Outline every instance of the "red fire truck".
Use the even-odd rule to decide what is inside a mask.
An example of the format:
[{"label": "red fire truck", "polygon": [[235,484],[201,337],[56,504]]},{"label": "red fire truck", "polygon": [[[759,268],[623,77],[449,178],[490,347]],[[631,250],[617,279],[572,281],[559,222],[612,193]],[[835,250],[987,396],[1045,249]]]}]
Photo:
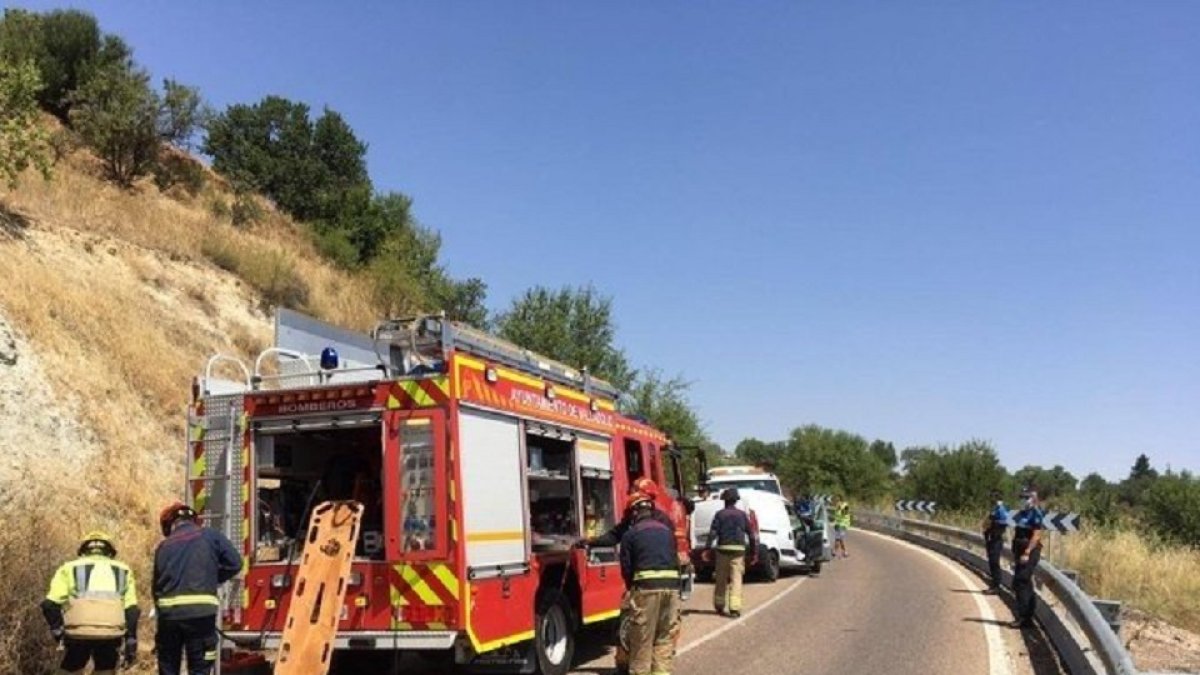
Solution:
[{"label": "red fire truck", "polygon": [[663,433],[618,411],[619,393],[609,383],[461,324],[431,316],[384,322],[367,338],[283,309],[276,319],[276,343],[250,367],[228,357],[214,356],[193,386],[194,403],[189,416],[188,496],[207,524],[223,530],[243,551],[247,567],[223,600],[223,630],[231,640],[269,650],[278,646],[308,519],[314,506],[328,500],[355,500],[365,507],[335,645],[339,649],[452,653],[455,662],[550,675],[569,672],[578,627],[616,618],[623,587],[615,550],[572,548],[579,538],[604,532],[620,519],[623,500],[633,480],[646,475],[665,488],[658,507],[676,516],[681,563],[688,560],[688,532],[679,455]]}]

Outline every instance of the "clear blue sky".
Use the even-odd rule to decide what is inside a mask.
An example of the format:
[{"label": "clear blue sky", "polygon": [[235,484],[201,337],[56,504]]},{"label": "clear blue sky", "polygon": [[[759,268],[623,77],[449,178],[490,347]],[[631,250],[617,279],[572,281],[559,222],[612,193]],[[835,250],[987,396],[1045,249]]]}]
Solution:
[{"label": "clear blue sky", "polygon": [[[636,363],[686,375],[712,435],[729,448],[745,436],[779,439],[792,427],[813,421],[906,445],[991,439],[1010,469],[1033,462],[1120,477],[1143,451],[1160,467],[1200,469],[1200,7],[1198,3],[698,2],[437,2],[374,3],[374,10],[305,2],[79,3],[134,46],[139,60],[155,74],[196,84],[217,107],[276,94],[340,110],[369,145],[370,170],[378,186],[412,194],[420,220],[441,231],[451,273],[485,278],[497,309],[529,285],[593,284],[615,298],[620,340]],[[26,2],[38,10],[63,3]]]}]

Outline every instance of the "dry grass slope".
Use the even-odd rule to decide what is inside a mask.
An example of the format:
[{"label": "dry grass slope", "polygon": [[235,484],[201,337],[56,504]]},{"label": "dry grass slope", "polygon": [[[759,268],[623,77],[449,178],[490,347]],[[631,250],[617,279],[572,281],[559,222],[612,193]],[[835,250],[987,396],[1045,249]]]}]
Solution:
[{"label": "dry grass slope", "polygon": [[[6,498],[0,505],[0,565],[9,572],[0,577],[0,675],[52,672],[52,657],[37,604],[54,566],[73,555],[78,536],[87,529],[106,528],[117,536],[122,553],[144,580],[157,534],[154,519],[160,504],[182,492],[182,441],[189,383],[207,355],[218,351],[249,356],[270,340],[270,305],[284,302],[345,326],[366,328],[376,317],[366,280],[326,265],[297,225],[263,205],[264,218],[250,227],[236,228],[215,214],[209,204],[233,199],[214,179],[197,198],[183,201],[165,196],[149,185],[128,192],[99,181],[90,157],[79,152],[59,163],[51,183],[28,175],[16,191],[0,191],[0,272],[0,312],[35,349],[54,391],[95,436],[97,448],[81,465],[61,466],[59,449],[49,449],[21,470],[27,479],[4,487]],[[5,419],[35,418],[47,411],[21,410],[17,399]]]}]

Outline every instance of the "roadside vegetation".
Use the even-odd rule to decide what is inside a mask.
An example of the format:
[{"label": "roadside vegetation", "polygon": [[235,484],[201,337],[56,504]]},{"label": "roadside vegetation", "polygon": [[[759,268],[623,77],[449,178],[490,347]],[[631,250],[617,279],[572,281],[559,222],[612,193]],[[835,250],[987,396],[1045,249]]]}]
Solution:
[{"label": "roadside vegetation", "polygon": [[1156,471],[1145,453],[1137,456],[1126,479],[1113,483],[1094,473],[1080,481],[1062,466],[1044,467],[1032,465],[1011,472],[1001,464],[991,443],[974,439],[954,446],[910,447],[897,453],[892,443],[880,440],[871,441],[850,432],[811,425],[795,429],[786,441],[768,442],[747,438],[735,448],[732,460],[774,467],[784,484],[797,494],[838,494],[858,503],[890,511],[894,499],[913,499],[938,502],[937,520],[975,531],[992,502],[993,491],[999,491],[1012,508],[1022,487],[1036,487],[1046,510],[1081,513],[1084,531],[1076,534],[1048,536],[1047,556],[1056,563],[1079,572],[1085,589],[1099,597],[1120,599],[1180,627],[1200,633],[1200,509],[1200,479],[1186,471]]},{"label": "roadside vegetation", "polygon": [[26,467],[21,491],[0,491],[0,520],[8,524],[0,545],[0,561],[13,572],[0,578],[0,675],[52,673],[53,650],[36,607],[53,567],[74,553],[79,533],[98,526],[112,531],[145,584],[157,506],[177,493],[183,471],[182,434],[189,382],[205,355],[218,351],[250,357],[267,344],[272,308],[291,307],[348,328],[366,330],[381,317],[437,310],[610,380],[628,393],[622,407],[668,432],[687,452],[686,477],[696,477],[695,452],[704,452],[710,464],[731,462],[769,465],[797,493],[840,493],[859,503],[884,503],[897,497],[937,500],[948,513],[982,513],[994,488],[1013,496],[1020,485],[1037,485],[1052,508],[1083,512],[1087,532],[1066,539],[1060,560],[1083,574],[1089,591],[1131,602],[1181,626],[1200,631],[1195,599],[1200,596],[1200,480],[1186,472],[1158,471],[1141,455],[1125,480],[1113,484],[1094,474],[1079,480],[1062,467],[1005,469],[988,442],[897,450],[891,443],[814,425],[799,427],[782,441],[744,440],[731,455],[720,452],[688,398],[689,381],[631,361],[621,347],[611,299],[593,287],[533,288],[491,312],[484,279],[456,276],[441,261],[441,235],[416,217],[413,197],[376,188],[366,165],[366,143],[339,112],[274,95],[213,110],[198,89],[169,78],[158,80],[135,61],[133,48],[81,10],[33,12],[9,8],[0,19],[0,270],[0,310],[36,347],[67,410],[85,423],[97,450],[82,462]]},{"label": "roadside vegetation", "polygon": [[273,308],[286,306],[351,329],[367,330],[381,317],[440,311],[612,380],[631,393],[624,406],[672,433],[681,442],[719,456],[687,398],[687,381],[631,365],[618,345],[611,299],[592,287],[532,288],[495,315],[489,309],[484,280],[455,277],[441,261],[441,235],[416,219],[412,197],[375,188],[366,165],[366,144],[336,110],[272,96],[214,111],[196,88],[169,78],[158,79],[137,63],[132,46],[102,29],[93,16],[74,9],[34,12],[8,7],[0,20],[0,270],[0,312],[36,350],[12,358],[39,358],[66,414],[86,429],[85,448],[65,448],[48,438],[42,461],[19,467],[21,490],[0,490],[0,520],[8,524],[0,543],[0,560],[14,572],[0,579],[0,675],[51,673],[56,659],[37,606],[53,568],[73,555],[81,532],[98,527],[110,531],[146,589],[158,507],[177,494],[183,472],[182,438],[189,383],[206,356],[219,351],[250,358],[268,344]]}]

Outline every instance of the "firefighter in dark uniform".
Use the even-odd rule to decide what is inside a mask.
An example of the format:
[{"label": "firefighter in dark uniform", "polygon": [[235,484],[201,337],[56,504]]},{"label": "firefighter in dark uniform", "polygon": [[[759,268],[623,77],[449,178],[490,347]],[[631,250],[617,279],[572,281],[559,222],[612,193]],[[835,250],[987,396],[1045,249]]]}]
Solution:
[{"label": "firefighter in dark uniform", "polygon": [[[630,497],[626,500],[630,505],[634,495],[639,495],[650,502],[650,517],[673,530],[678,529],[679,525],[666,513],[654,505],[658,495],[658,485],[648,478],[640,478],[631,486]],[[623,512],[621,521],[604,534],[580,540],[579,547],[616,547],[634,523],[634,512],[628,505]],[[614,657],[617,672],[624,674],[628,673],[628,653],[622,640],[619,640]],[[676,643],[680,632],[676,629],[673,639]]]},{"label": "firefighter in dark uniform", "polygon": [[112,675],[116,673],[124,646],[124,665],[131,666],[135,660],[137,648],[137,629],[140,613],[137,601],[133,571],[124,563],[116,560],[117,552],[109,535],[98,531],[85,534],[78,551],[77,558],[59,567],[53,577],[41,608],[54,638],[63,644],[64,652],[58,673],[62,675],[81,675],[90,660],[93,665],[95,675]]},{"label": "firefighter in dark uniform", "polygon": [[714,607],[719,614],[725,614],[727,609],[730,617],[740,617],[742,599],[742,581],[747,562],[752,566],[756,561],[758,544],[748,514],[735,506],[741,497],[735,487],[721,492],[725,507],[714,515],[707,542],[709,550],[716,544]]},{"label": "firefighter in dark uniform", "polygon": [[1034,589],[1033,578],[1041,556],[1041,539],[1044,528],[1044,515],[1039,507],[1036,490],[1028,489],[1022,493],[1022,509],[1013,517],[1014,529],[1012,552],[1015,563],[1013,574],[1013,589],[1016,599],[1016,618],[1010,625],[1015,628],[1023,628],[1032,627],[1036,604],[1036,594]]},{"label": "firefighter in dark uniform", "polygon": [[670,675],[681,619],[681,602],[679,594],[680,573],[673,529],[652,516],[653,503],[643,495],[636,493],[628,498],[634,524],[623,534],[620,544],[620,563],[626,591],[622,604],[622,625],[619,631],[628,654],[628,672],[632,675]]},{"label": "firefighter in dark uniform", "polygon": [[156,641],[159,675],[180,675],[181,659],[186,652],[188,675],[209,675],[218,656],[217,617],[220,607],[217,591],[221,584],[233,578],[241,571],[242,558],[229,540],[218,531],[200,526],[196,521],[196,512],[177,501],[160,514],[160,524],[165,538],[156,549],[154,563],[153,594],[158,614]]},{"label": "firefighter in dark uniform", "polygon": [[992,496],[994,501],[992,508],[982,525],[991,582],[989,588],[985,592],[989,594],[997,594],[1002,585],[1002,577],[1001,560],[1006,532],[1010,518],[1010,513],[1005,504],[999,491],[994,491]]}]

